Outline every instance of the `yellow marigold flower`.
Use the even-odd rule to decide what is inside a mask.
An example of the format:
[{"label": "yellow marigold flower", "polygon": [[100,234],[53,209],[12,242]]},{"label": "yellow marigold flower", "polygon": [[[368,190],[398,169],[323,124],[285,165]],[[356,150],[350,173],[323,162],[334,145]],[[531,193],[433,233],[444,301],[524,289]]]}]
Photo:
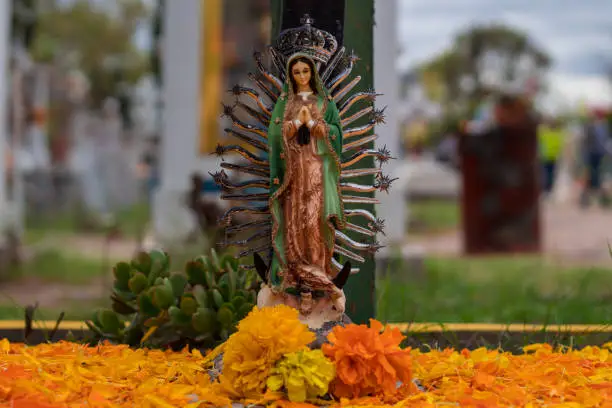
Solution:
[{"label": "yellow marigold flower", "polygon": [[278,391],[284,388],[287,392],[290,401],[295,402],[302,402],[323,396],[327,393],[330,382],[335,378],[335,366],[326,358],[321,350],[308,350],[288,354],[280,360],[272,370],[271,374],[267,381],[267,387],[273,391]]},{"label": "yellow marigold flower", "polygon": [[308,345],[314,341],[315,335],[309,330],[307,326],[299,321],[299,315],[296,309],[283,305],[260,309],[256,308],[238,324],[238,331],[229,338],[226,344],[223,360],[223,372],[219,380],[223,388],[232,398],[258,398],[263,394],[270,371],[276,362],[284,355],[306,349]]}]

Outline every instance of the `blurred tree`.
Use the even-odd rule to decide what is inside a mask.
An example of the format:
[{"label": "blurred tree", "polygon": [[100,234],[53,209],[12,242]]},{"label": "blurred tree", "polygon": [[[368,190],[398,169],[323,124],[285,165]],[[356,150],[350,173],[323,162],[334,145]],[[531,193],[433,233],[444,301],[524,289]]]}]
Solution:
[{"label": "blurred tree", "polygon": [[163,33],[163,17],[165,9],[165,0],[157,0],[154,17],[153,18],[153,26],[152,33],[153,45],[150,56],[151,70],[155,78],[157,85],[161,87],[162,81],[162,76],[161,63],[162,53],[161,44]]},{"label": "blurred tree", "polygon": [[32,48],[32,55],[37,62],[69,61],[86,75],[91,85],[91,101],[98,104],[108,96],[118,96],[122,83],[135,84],[149,68],[150,61],[145,53],[137,49],[133,41],[137,27],[148,14],[150,10],[142,0],[117,0],[112,8],[106,2],[104,7],[88,0],[76,0],[69,2],[54,0],[45,0],[44,7],[39,12],[35,38]]},{"label": "blurred tree", "polygon": [[26,47],[30,46],[35,33],[36,23],[36,14],[37,4],[36,0],[12,0],[11,11],[12,9],[11,30],[11,38]]},{"label": "blurred tree", "polygon": [[[470,111],[490,89],[506,89],[512,86],[523,86],[534,79],[540,78],[549,66],[551,61],[547,53],[531,41],[528,35],[514,28],[501,25],[473,26],[456,36],[451,47],[420,67],[423,85],[428,94],[434,94],[439,98],[443,97],[446,111]],[[440,82],[444,88],[440,90]]]}]

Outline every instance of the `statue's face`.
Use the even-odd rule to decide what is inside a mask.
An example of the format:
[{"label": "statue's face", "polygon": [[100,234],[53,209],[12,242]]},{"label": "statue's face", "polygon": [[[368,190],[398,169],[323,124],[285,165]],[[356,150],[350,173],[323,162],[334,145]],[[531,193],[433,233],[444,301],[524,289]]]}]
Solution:
[{"label": "statue's face", "polygon": [[311,70],[308,64],[303,62],[299,61],[293,65],[291,72],[293,78],[295,82],[299,86],[304,87],[308,86],[311,78],[312,74]]}]

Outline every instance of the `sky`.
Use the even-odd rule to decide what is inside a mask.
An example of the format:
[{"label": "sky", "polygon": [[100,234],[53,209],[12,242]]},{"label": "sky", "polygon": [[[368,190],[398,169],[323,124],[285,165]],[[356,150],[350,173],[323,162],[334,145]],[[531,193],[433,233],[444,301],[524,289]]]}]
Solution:
[{"label": "sky", "polygon": [[[550,91],[543,100],[544,109],[555,110],[574,107],[583,101],[592,106],[612,104],[612,89],[605,77],[606,61],[612,62],[612,0],[398,0],[398,35],[402,51],[398,63],[399,70],[405,70],[436,55],[450,45],[455,34],[473,23],[500,22],[521,29],[529,35],[535,43],[548,52],[554,62],[548,79]],[[144,23],[135,35],[136,44],[145,49],[151,46],[150,28]],[[114,0],[91,0],[102,5],[112,5]],[[147,4],[153,5],[154,0],[145,0]]]},{"label": "sky", "polygon": [[590,105],[600,105],[612,103],[612,90],[604,77],[606,60],[612,61],[612,0],[398,0],[398,32],[402,53],[398,65],[403,69],[429,59],[449,46],[455,34],[473,23],[501,22],[520,29],[529,34],[534,42],[549,53],[554,62],[549,77],[551,91],[544,100],[545,107],[552,110],[562,107],[576,106],[582,99]]}]

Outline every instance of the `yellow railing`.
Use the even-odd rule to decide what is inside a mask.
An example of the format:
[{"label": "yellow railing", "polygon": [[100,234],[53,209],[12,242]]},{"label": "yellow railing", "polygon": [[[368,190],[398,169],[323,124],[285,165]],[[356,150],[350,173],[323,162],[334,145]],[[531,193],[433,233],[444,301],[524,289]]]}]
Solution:
[{"label": "yellow railing", "polygon": [[[393,323],[389,325],[398,328],[403,332],[425,333],[444,332],[537,332],[545,331],[550,332],[578,333],[597,332],[612,332],[612,325],[587,325],[579,324],[557,325],[521,324],[500,324],[478,323]],[[59,327],[60,330],[71,330],[75,331],[88,330],[87,326],[83,322],[77,321],[62,321]],[[24,322],[20,320],[6,320],[0,322],[0,330],[21,330],[24,326]],[[39,328],[50,329],[55,326],[56,321],[34,321],[34,328],[39,329]]]}]

